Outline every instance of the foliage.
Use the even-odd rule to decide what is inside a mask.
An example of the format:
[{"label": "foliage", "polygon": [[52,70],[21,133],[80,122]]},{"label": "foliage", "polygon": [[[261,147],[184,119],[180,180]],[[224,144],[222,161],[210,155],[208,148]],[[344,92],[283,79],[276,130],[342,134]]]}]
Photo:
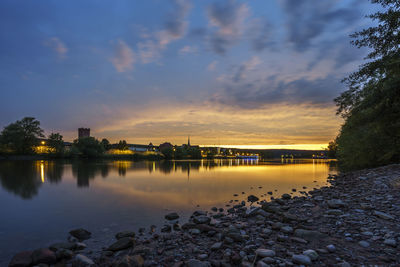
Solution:
[{"label": "foliage", "polygon": [[105,150],[109,150],[111,147],[110,142],[105,138],[103,138],[100,143],[101,143],[101,144]]},{"label": "foliage", "polygon": [[43,131],[40,127],[40,122],[32,117],[26,117],[22,119],[10,124],[4,128],[0,135],[0,142],[3,148],[3,149],[19,154],[30,154],[34,152],[34,146],[39,145],[39,137],[44,137]]},{"label": "foliage", "polygon": [[164,148],[160,151],[163,155],[164,155],[165,159],[172,159],[174,156],[174,152],[172,147],[166,147]]},{"label": "foliage", "polygon": [[48,137],[48,146],[54,149],[57,154],[62,154],[64,151],[64,145],[63,136],[58,133],[51,133]]},{"label": "foliage", "polygon": [[124,140],[120,140],[118,144],[117,145],[117,149],[122,150],[127,150],[128,148],[127,142]]},{"label": "foliage", "polygon": [[336,140],[329,142],[328,146],[326,150],[327,150],[327,156],[330,158],[336,158],[336,155],[338,147]]},{"label": "foliage", "polygon": [[74,140],[74,142],[73,147],[74,151],[79,151],[79,154],[89,157],[95,157],[100,155],[104,153],[104,149],[102,145],[98,140],[93,137],[84,137]]},{"label": "foliage", "polygon": [[348,76],[344,81],[350,88],[334,100],[338,107],[338,113],[346,120],[337,138],[338,148],[337,152],[341,167],[345,170],[350,170],[383,165],[398,162],[400,158],[400,40],[399,34],[400,24],[400,2],[393,0],[372,0],[372,3],[380,4],[384,11],[367,16],[379,23],[377,25],[351,35],[355,39],[351,42],[358,47],[370,47],[370,52],[366,58],[368,62],[360,66],[359,70]]}]

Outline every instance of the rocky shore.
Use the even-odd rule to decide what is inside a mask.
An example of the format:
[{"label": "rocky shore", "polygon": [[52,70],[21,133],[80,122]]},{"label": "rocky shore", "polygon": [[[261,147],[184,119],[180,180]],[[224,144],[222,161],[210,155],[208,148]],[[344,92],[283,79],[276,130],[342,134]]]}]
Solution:
[{"label": "rocky shore", "polygon": [[[188,222],[180,224],[178,213],[170,213],[165,216],[167,223],[158,231],[152,226],[137,233],[126,231],[118,233],[102,251],[92,252],[84,242],[91,237],[91,233],[84,229],[71,230],[68,242],[58,243],[46,248],[18,253],[10,262],[9,267],[26,266],[111,266],[118,267],[145,266],[275,266],[400,266],[400,165],[391,165],[383,167],[328,177],[331,186],[313,190],[296,197],[286,194],[269,202],[262,201],[262,196],[247,195],[248,202],[238,203],[234,206],[216,207],[208,211],[195,211]],[[264,192],[270,195],[274,192]]]}]

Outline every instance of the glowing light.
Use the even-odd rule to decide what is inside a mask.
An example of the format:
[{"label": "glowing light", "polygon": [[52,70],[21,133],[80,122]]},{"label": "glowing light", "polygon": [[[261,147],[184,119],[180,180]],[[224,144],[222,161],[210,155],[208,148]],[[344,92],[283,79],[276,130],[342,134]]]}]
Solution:
[{"label": "glowing light", "polygon": [[45,180],[44,173],[44,163],[42,162],[40,163],[41,175],[41,180],[43,184]]},{"label": "glowing light", "polygon": [[288,149],[309,150],[322,150],[326,148],[328,144],[294,144],[292,145],[220,145],[220,147],[225,148],[229,148],[248,149]]},{"label": "glowing light", "polygon": [[45,145],[45,141],[41,141],[41,144],[44,145]]}]

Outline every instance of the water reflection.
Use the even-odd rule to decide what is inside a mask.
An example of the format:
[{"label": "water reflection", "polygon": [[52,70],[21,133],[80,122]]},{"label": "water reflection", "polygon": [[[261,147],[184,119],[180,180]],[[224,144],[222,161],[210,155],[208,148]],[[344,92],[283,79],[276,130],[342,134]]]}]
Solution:
[{"label": "water reflection", "polygon": [[329,171],[335,170],[336,166],[336,161],[316,160],[307,160],[285,159],[274,161],[263,162],[252,160],[247,160],[233,159],[231,160],[210,160],[188,161],[159,161],[155,162],[145,161],[140,162],[124,161],[104,161],[82,160],[66,161],[62,160],[28,161],[0,161],[0,181],[3,188],[9,192],[19,196],[24,199],[30,199],[37,195],[39,189],[43,183],[57,184],[62,181],[65,167],[70,165],[72,170],[72,175],[76,180],[77,187],[89,187],[92,180],[98,177],[107,178],[113,170],[121,177],[127,176],[127,173],[144,171],[150,174],[159,173],[166,175],[171,175],[175,173],[180,173],[185,175],[189,179],[195,173],[202,171],[210,171],[216,168],[222,168],[226,167],[235,168],[240,171],[240,166],[247,168],[253,166],[288,165],[296,164],[300,166],[312,164],[314,170],[319,165],[328,165]]}]

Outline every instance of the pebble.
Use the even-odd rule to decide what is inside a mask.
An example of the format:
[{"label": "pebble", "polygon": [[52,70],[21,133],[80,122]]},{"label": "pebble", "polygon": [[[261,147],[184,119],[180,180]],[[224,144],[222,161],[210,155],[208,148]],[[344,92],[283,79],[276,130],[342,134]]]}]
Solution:
[{"label": "pebble", "polygon": [[260,248],[255,251],[256,255],[257,255],[264,258],[265,257],[273,257],[275,256],[275,252],[274,250],[266,249],[265,249]]}]

